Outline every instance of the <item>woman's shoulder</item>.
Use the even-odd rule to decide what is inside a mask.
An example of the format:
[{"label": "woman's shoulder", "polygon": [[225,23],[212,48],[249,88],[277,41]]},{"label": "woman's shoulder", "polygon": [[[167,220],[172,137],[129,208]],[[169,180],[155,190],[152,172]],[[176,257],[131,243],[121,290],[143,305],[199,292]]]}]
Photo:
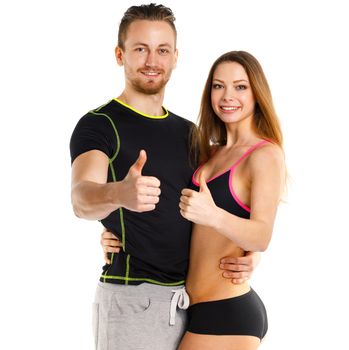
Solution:
[{"label": "woman's shoulder", "polygon": [[282,147],[270,141],[267,141],[255,149],[251,154],[249,158],[249,162],[251,166],[264,167],[262,168],[268,167],[266,168],[272,167],[276,165],[283,166],[285,162],[285,156]]}]

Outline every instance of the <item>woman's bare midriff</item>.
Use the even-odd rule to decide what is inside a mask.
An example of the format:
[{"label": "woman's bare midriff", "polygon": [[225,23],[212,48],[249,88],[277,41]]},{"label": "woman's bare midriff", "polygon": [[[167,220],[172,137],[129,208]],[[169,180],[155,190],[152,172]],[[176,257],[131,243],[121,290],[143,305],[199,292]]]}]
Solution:
[{"label": "woman's bare midriff", "polygon": [[238,247],[230,240],[213,230],[196,224],[193,229],[191,244],[189,270],[186,282],[186,289],[190,297],[190,305],[200,302],[217,300],[229,298],[241,295],[246,293],[251,289],[247,282],[240,284],[233,284],[231,280],[223,277],[223,270],[219,268],[221,258],[226,257],[238,257],[244,255],[244,251]]}]

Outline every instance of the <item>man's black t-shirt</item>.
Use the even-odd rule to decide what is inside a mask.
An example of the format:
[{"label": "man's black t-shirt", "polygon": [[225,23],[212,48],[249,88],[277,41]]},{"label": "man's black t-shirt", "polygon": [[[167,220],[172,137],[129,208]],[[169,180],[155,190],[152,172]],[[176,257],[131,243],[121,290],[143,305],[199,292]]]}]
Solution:
[{"label": "man's black t-shirt", "polygon": [[106,282],[124,284],[138,284],[145,282],[163,285],[180,285],[184,283],[188,265],[191,228],[191,223],[181,216],[179,210],[179,200],[181,190],[189,186],[194,165],[189,158],[189,140],[192,123],[166,110],[164,116],[148,116],[134,109],[118,100],[114,99],[102,106],[88,113],[80,119],[71,137],[70,148],[72,162],[82,153],[92,150],[100,150],[109,157],[108,182],[119,181],[126,176],[131,165],[137,160],[140,150],[144,149],[147,154],[147,160],[141,175],[157,177],[161,183],[161,191],[160,200],[155,210],[142,213],[133,212],[124,208],[120,208],[101,221],[106,228],[112,232],[122,241],[124,246],[121,252],[112,256],[112,264],[104,266],[101,281]]}]

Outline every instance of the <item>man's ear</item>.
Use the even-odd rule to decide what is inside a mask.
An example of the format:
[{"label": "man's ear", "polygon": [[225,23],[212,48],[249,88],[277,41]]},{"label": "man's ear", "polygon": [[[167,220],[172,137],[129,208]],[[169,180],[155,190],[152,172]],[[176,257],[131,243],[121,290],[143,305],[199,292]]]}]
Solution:
[{"label": "man's ear", "polygon": [[119,66],[123,66],[123,56],[124,54],[122,50],[118,45],[115,49],[115,55],[117,63]]},{"label": "man's ear", "polygon": [[178,55],[178,50],[176,47],[175,54],[175,59],[173,69],[175,69],[177,65]]}]

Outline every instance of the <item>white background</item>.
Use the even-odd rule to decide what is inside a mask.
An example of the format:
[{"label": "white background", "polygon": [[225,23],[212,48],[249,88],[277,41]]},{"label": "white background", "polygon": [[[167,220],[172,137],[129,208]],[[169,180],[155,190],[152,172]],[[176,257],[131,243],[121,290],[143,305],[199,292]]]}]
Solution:
[{"label": "white background", "polygon": [[[179,62],[167,89],[165,104],[171,111],[195,121],[205,79],[213,60],[226,51],[241,49],[253,53],[262,64],[269,81],[285,135],[285,149],[290,180],[286,202],[281,205],[272,241],[253,277],[252,284],[265,302],[269,316],[269,333],[260,349],[346,349],[348,304],[346,237],[349,233],[346,216],[348,205],[347,135],[349,59],[347,34],[349,30],[345,1],[214,0],[210,2],[169,0],[163,3],[172,8],[177,18]],[[0,266],[1,270],[0,309],[1,327],[0,348],[5,349],[92,349],[91,304],[102,263],[102,251],[99,245],[100,223],[78,220],[73,214],[70,203],[70,174],[69,139],[74,126],[82,115],[119,94],[123,87],[123,70],[116,66],[113,52],[116,41],[118,24],[124,11],[139,1],[64,1],[13,1],[0,7],[1,62],[0,66],[1,102],[1,223]]]}]

